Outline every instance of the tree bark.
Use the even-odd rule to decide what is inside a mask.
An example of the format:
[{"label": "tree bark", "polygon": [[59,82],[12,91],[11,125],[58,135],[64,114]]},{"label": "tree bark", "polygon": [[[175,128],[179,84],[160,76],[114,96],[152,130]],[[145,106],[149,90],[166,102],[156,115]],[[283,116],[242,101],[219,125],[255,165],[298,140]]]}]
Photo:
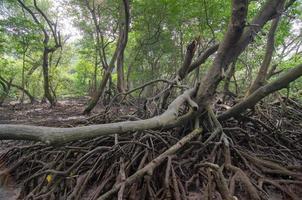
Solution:
[{"label": "tree bark", "polygon": [[231,117],[238,115],[247,109],[250,108],[254,107],[260,100],[272,93],[283,88],[287,87],[289,83],[297,79],[301,76],[302,76],[302,64],[300,64],[290,70],[282,75],[277,79],[270,83],[266,84],[266,85],[259,88],[253,93],[241,102],[237,104],[219,116],[219,120],[225,120]]},{"label": "tree bark", "polygon": [[116,48],[112,58],[108,67],[104,72],[102,78],[102,80],[98,89],[98,90],[93,97],[89,102],[83,113],[84,114],[89,114],[96,105],[100,98],[104,93],[107,84],[115,65],[115,63],[118,57],[120,58],[120,57],[123,53],[127,43],[128,37],[124,34],[128,34],[129,18],[129,1],[127,0],[123,0],[123,3],[125,11],[125,22],[127,21],[128,24],[123,31],[119,32],[119,35]]},{"label": "tree bark", "polygon": [[188,70],[188,74],[193,71],[206,61],[206,60],[218,50],[219,44],[216,44],[212,46],[207,49],[201,54],[196,58],[196,60],[192,62]]},{"label": "tree bark", "polygon": [[222,42],[219,46],[217,54],[210,69],[208,71],[205,77],[200,81],[203,83],[203,87],[200,87],[197,96],[199,105],[204,108],[212,99],[215,93],[215,91],[218,85],[223,78],[225,73],[224,73],[228,68],[229,64],[235,60],[244,50],[247,46],[253,39],[256,33],[258,33],[265,24],[274,17],[283,6],[285,1],[283,0],[267,0],[263,7],[262,7],[260,11],[251,22],[251,26],[245,26],[247,12],[248,2],[247,0],[232,0],[232,14],[228,29]]},{"label": "tree bark", "polygon": [[274,49],[275,37],[275,33],[277,29],[279,21],[280,21],[280,15],[278,15],[272,22],[271,27],[268,34],[266,48],[265,56],[258,73],[255,79],[250,87],[247,92],[246,97],[247,97],[259,88],[265,84],[269,68],[273,54]]},{"label": "tree bark", "polygon": [[8,80],[10,81],[5,80],[1,75],[0,77],[0,81],[1,81],[0,83],[3,87],[3,84],[6,84],[7,86],[9,85],[10,87],[14,87],[18,89],[27,95],[30,100],[31,103],[34,103],[36,101],[34,97],[30,94],[30,92],[21,86],[14,84],[12,82],[13,79]]},{"label": "tree bark", "polygon": [[231,80],[231,79],[233,76],[235,72],[236,62],[237,61],[234,61],[228,71],[227,71],[225,79],[223,92],[224,98],[227,96],[231,96],[235,97],[237,95],[235,94],[234,93],[230,91],[229,87]]},{"label": "tree bark", "polygon": [[240,38],[242,35],[244,30],[246,17],[247,16],[248,2],[247,0],[232,0],[232,14],[230,22],[228,26],[228,29],[222,42],[219,46],[217,54],[213,62],[212,66],[209,70],[206,75],[202,80],[203,86],[199,88],[198,95],[197,93],[198,102],[202,107],[206,107],[206,106],[212,98],[219,83],[223,79],[224,73],[227,69],[227,68],[230,63],[230,57],[233,56],[230,52],[230,49],[234,48],[235,45],[239,43]]},{"label": "tree bark", "polygon": [[191,67],[191,63],[195,53],[197,46],[197,42],[195,39],[194,41],[190,43],[187,47],[186,55],[185,55],[183,63],[181,67],[178,71],[177,75],[179,80],[185,79],[184,78],[189,72],[189,71]]},{"label": "tree bark", "polygon": [[180,107],[186,103],[190,105],[192,109],[196,111],[198,108],[197,104],[191,99],[195,96],[197,88],[194,88],[186,91],[172,102],[164,113],[158,116],[148,119],[136,121],[129,121],[105,124],[97,125],[93,125],[84,127],[66,128],[58,128],[44,127],[24,125],[18,125],[0,124],[0,140],[7,140],[11,139],[16,140],[25,140],[40,141],[50,145],[62,145],[68,142],[90,139],[101,136],[104,136],[112,134],[119,134],[129,132],[140,131],[148,129],[168,128],[183,124],[186,121],[190,119],[194,116],[194,113],[189,111],[189,112],[183,115],[179,115],[179,111]]},{"label": "tree bark", "polygon": [[117,56],[117,88],[118,92],[122,93],[126,91],[127,89],[127,82],[125,81],[124,72],[124,53],[127,43],[128,39],[128,35],[130,22],[130,15],[129,0],[123,0],[123,8],[125,9],[121,9],[121,16],[125,16],[124,19],[122,19],[121,18],[119,27],[121,34],[122,32],[122,42],[119,53]]},{"label": "tree bark", "polygon": [[43,81],[44,95],[51,105],[52,106],[56,105],[55,104],[55,102],[53,96],[51,95],[49,83],[49,53],[50,53],[47,47],[48,41],[44,43],[45,47],[44,45],[43,60],[43,65],[42,63],[43,72]]},{"label": "tree bark", "polygon": [[9,94],[11,86],[11,84],[13,80],[14,79],[10,79],[10,81],[6,82],[3,81],[1,77],[0,79],[0,85],[2,86],[3,90],[3,94],[1,94],[0,99],[0,106],[2,106],[2,105]]},{"label": "tree bark", "polygon": [[[36,0],[33,0],[34,7],[37,12],[41,17],[41,19],[38,18],[37,17],[35,13],[30,9],[30,7],[25,4],[22,0],[18,0],[18,2],[22,8],[24,8],[32,17],[34,21],[38,26],[43,33],[44,34],[43,47],[43,56],[42,60],[43,62],[42,66],[43,70],[43,81],[44,97],[46,97],[51,105],[52,106],[56,105],[54,99],[51,94],[49,84],[49,53],[52,53],[62,46],[61,43],[61,39],[60,34],[57,30],[56,24],[52,23],[48,17],[45,14],[38,6]],[[54,39],[55,44],[53,47],[49,47],[49,41],[50,37],[48,31],[50,31],[53,39]],[[44,24],[39,21],[42,19],[45,20],[49,30],[46,29]]]}]

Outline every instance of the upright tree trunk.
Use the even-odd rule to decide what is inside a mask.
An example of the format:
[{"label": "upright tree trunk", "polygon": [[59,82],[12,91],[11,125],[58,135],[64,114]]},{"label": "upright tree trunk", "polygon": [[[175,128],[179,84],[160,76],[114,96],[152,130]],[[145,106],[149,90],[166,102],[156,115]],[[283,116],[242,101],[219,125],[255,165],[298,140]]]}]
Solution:
[{"label": "upright tree trunk", "polygon": [[[22,87],[25,88],[25,60],[26,50],[23,51],[22,62],[23,60],[22,65]],[[21,91],[21,97],[20,102],[23,103],[24,101],[24,91]],[[24,40],[23,41],[24,43]]]},{"label": "upright tree trunk", "polygon": [[[33,4],[36,12],[33,11],[31,7],[27,6],[24,1],[20,0],[17,0],[21,6],[23,8],[30,14],[35,22],[43,33],[44,35],[43,48],[44,46],[43,53],[43,59],[42,57],[43,62],[42,66],[43,70],[43,81],[44,97],[47,98],[51,105],[52,106],[56,105],[55,104],[54,98],[52,96],[50,91],[49,80],[49,53],[51,53],[55,52],[58,48],[62,47],[61,40],[60,32],[58,31],[57,30],[57,23],[53,23],[47,16],[39,7],[37,3],[37,0],[33,0]],[[50,31],[53,41],[54,39],[55,45],[52,47],[49,46],[49,40],[50,38],[49,33]],[[37,17],[37,13],[39,14],[40,18]],[[45,23],[42,23],[42,19],[45,22]],[[47,23],[48,29],[45,26]]]},{"label": "upright tree trunk", "polygon": [[124,76],[124,53],[127,43],[128,39],[128,35],[130,19],[130,14],[129,1],[127,0],[123,0],[123,4],[122,8],[120,12],[120,19],[119,30],[121,34],[121,38],[122,44],[121,42],[120,50],[117,56],[117,88],[118,92],[125,92],[127,89],[127,83]]},{"label": "upright tree trunk", "polygon": [[126,86],[127,84],[124,77],[124,52],[122,52],[120,56],[117,59],[117,88],[118,92],[123,93],[127,90],[127,86]]},{"label": "upright tree trunk", "polygon": [[266,50],[265,55],[258,73],[255,79],[250,87],[247,92],[246,97],[253,93],[255,91],[259,88],[265,84],[268,71],[271,61],[273,55],[275,39],[275,34],[278,24],[280,20],[280,16],[279,14],[272,22],[271,27],[269,31],[267,39]]},{"label": "upright tree trunk", "polygon": [[43,44],[45,45],[43,55],[43,62],[42,66],[43,70],[43,81],[44,95],[47,100],[48,100],[52,107],[53,105],[54,107],[55,103],[54,98],[52,96],[50,91],[49,80],[49,64],[48,60],[50,51],[48,51],[50,50],[46,47],[47,43]]},{"label": "upright tree trunk", "polygon": [[105,69],[102,78],[102,80],[98,89],[98,90],[93,97],[89,102],[83,113],[86,114],[90,113],[91,111],[96,105],[100,98],[104,93],[107,84],[115,65],[115,63],[118,58],[120,59],[124,56],[123,55],[127,42],[128,38],[129,20],[130,19],[129,12],[129,0],[123,0],[123,5],[125,10],[124,15],[125,13],[125,24],[124,29],[119,32],[119,35],[116,48],[109,65],[106,70]]},{"label": "upright tree trunk", "polygon": [[233,76],[235,72],[236,62],[237,61],[234,61],[229,69],[226,74],[224,85],[224,89],[223,94],[224,92],[224,99],[227,96],[237,96],[232,92],[230,91],[229,87],[231,79]]},{"label": "upright tree trunk", "polygon": [[95,61],[94,70],[93,85],[93,92],[94,94],[97,90],[97,78],[98,64],[98,52],[96,49],[95,56]]},{"label": "upright tree trunk", "polygon": [[98,101],[103,94],[105,90],[107,83],[111,75],[111,71],[107,71],[107,70],[103,73],[102,80],[100,83],[100,85],[98,89],[95,93],[91,100],[89,101],[88,105],[85,109],[83,113],[84,114],[89,114],[91,111],[96,105]]},{"label": "upright tree trunk", "polygon": [[212,65],[206,74],[201,81],[202,85],[199,89],[197,93],[197,100],[200,106],[203,108],[211,101],[215,93],[217,87],[220,82],[223,78],[225,73],[223,72],[227,71],[229,64],[233,62],[245,49],[253,39],[256,33],[258,33],[265,24],[270,20],[276,16],[282,10],[285,0],[267,0],[265,4],[262,7],[260,11],[251,22],[251,24],[257,24],[257,26],[249,27],[245,26],[248,4],[248,0],[232,0],[232,14],[228,29],[221,44],[219,46],[218,51]]}]

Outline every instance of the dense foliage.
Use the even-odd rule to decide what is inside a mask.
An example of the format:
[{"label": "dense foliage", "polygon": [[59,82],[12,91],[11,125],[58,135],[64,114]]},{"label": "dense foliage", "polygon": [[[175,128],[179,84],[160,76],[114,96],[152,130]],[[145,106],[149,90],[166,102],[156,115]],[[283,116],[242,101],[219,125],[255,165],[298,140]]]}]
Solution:
[{"label": "dense foliage", "polygon": [[[208,46],[220,41],[226,29],[230,14],[229,1],[206,1],[188,0],[184,1],[168,0],[153,1],[143,0],[132,0],[131,5],[131,28],[129,34],[129,40],[125,52],[125,74],[129,89],[142,84],[146,81],[158,78],[169,78],[176,72],[183,60],[187,44],[195,38],[199,38],[200,42],[198,52],[205,50]],[[92,6],[92,1],[84,1],[72,0],[58,1],[45,0],[37,2],[52,21],[58,23],[58,27],[65,42],[60,50],[50,54],[50,86],[53,93],[58,97],[68,96],[91,95],[101,79],[102,61],[98,53],[99,48],[96,27],[86,2]],[[0,17],[0,70],[1,76],[7,80],[13,79],[13,83],[27,89],[34,96],[41,99],[43,95],[41,59],[43,51],[43,35],[29,14],[15,1],[2,1]],[[297,1],[283,17],[278,28],[272,65],[277,64],[279,70],[286,70],[301,61],[301,2]],[[263,59],[267,32],[269,28],[269,23],[246,51],[241,55],[236,64],[237,93],[245,91],[255,75]],[[96,15],[98,27],[103,34],[105,56],[110,60],[117,40],[119,4],[113,1],[95,1],[97,9]],[[255,15],[260,7],[262,1],[252,1],[249,6],[249,20]],[[302,80],[295,82],[290,94],[296,96],[301,93]],[[16,88],[11,88],[10,97],[19,100],[23,94]],[[116,69],[112,75],[112,82],[116,82]],[[201,69],[201,74],[206,70],[209,60]],[[234,92],[235,85],[233,80],[230,86]],[[32,1],[24,1],[30,5]],[[196,75],[192,75],[188,78],[192,79]],[[1,94],[4,88],[0,87]]]}]

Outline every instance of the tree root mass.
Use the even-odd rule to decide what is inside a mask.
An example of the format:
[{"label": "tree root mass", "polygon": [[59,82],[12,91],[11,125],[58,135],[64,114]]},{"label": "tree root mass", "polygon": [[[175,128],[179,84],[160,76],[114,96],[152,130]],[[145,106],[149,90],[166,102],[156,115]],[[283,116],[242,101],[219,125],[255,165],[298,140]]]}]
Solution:
[{"label": "tree root mass", "polygon": [[[21,188],[18,199],[89,199],[93,200],[110,199],[174,199],[178,200],[187,199],[225,199],[229,200],[244,199],[301,199],[302,175],[302,123],[302,107],[291,101],[277,102],[269,105],[261,104],[251,114],[224,121],[220,124],[214,115],[205,114],[199,119],[201,128],[197,128],[189,122],[178,128],[158,130],[148,130],[125,134],[99,137],[91,140],[73,142],[61,147],[54,147],[39,143],[15,146],[1,154],[0,178],[2,186],[13,181]],[[100,115],[89,119],[99,123],[105,123],[107,115]],[[125,118],[113,112],[109,112],[113,121],[120,121]],[[214,109],[217,115],[222,111],[223,106],[216,104]],[[286,103],[286,110],[280,109],[280,103]]]}]

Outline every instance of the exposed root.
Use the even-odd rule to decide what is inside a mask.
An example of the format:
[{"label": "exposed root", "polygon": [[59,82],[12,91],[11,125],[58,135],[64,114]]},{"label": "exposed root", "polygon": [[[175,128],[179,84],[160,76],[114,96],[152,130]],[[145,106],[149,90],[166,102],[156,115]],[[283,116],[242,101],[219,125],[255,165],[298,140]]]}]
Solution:
[{"label": "exposed root", "polygon": [[[226,121],[220,124],[217,120],[213,111],[208,108],[208,115],[204,115],[197,121],[184,124],[183,128],[138,131],[132,134],[100,137],[92,140],[72,142],[63,147],[51,147],[40,143],[19,147],[14,147],[0,156],[1,164],[0,179],[4,185],[8,179],[15,179],[22,189],[19,195],[19,199],[66,199],[70,200],[89,199],[93,200],[108,199],[163,199],[188,200],[196,198],[209,200],[222,199],[248,199],[257,200],[268,199],[271,192],[280,192],[284,199],[301,199],[302,175],[301,167],[302,159],[302,139],[301,129],[302,109],[287,101],[287,112],[291,113],[290,117],[285,116],[275,104],[265,108],[261,107],[251,116]],[[202,135],[198,126],[199,122],[203,129]],[[120,121],[117,117],[114,121]]]}]

